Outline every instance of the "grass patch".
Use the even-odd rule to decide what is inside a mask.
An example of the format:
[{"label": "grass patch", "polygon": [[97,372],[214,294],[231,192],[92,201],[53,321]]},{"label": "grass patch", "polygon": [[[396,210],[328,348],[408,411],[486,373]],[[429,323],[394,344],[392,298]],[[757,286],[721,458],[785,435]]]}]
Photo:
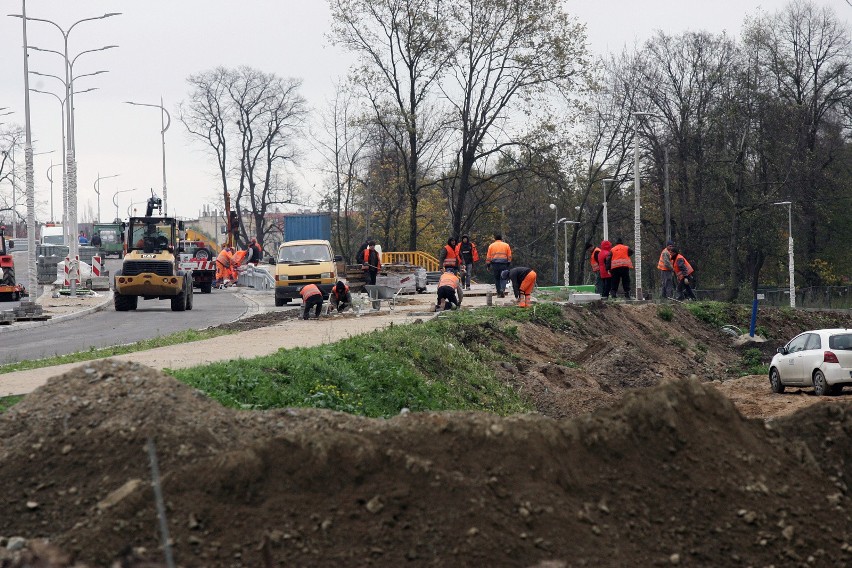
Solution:
[{"label": "grass patch", "polygon": [[668,322],[672,321],[674,317],[674,313],[671,307],[667,306],[660,306],[657,310],[657,314],[660,319],[664,321]]},{"label": "grass patch", "polygon": [[488,411],[504,415],[532,410],[513,389],[495,376],[490,364],[511,359],[502,344],[516,340],[519,327],[512,322],[545,322],[556,329],[563,329],[566,323],[558,306],[539,307],[536,311],[502,308],[447,313],[426,323],[393,327],[323,346],[285,350],[265,357],[170,371],[176,378],[205,392],[226,406],[247,409],[266,409],[286,407],[319,407],[373,417],[388,417],[398,414],[403,407],[413,411],[470,410]]},{"label": "grass patch", "polygon": [[64,364],[81,362],[152,349],[160,347],[193,342],[236,333],[235,331],[218,329],[198,330],[186,330],[158,337],[143,340],[133,344],[115,346],[97,349],[93,348],[85,351],[35,360],[28,360],[0,365],[0,374],[32,369],[47,367]]},{"label": "grass patch", "polygon": [[708,302],[695,302],[687,303],[687,309],[697,318],[713,326],[720,327],[731,323],[728,316],[728,304],[721,302],[710,301]]},{"label": "grass patch", "polygon": [[0,414],[1,414],[22,400],[24,396],[10,396],[0,398]]},{"label": "grass patch", "polygon": [[762,356],[760,349],[755,348],[751,348],[745,350],[741,356],[740,363],[741,371],[739,376],[750,375],[768,375],[769,365],[761,362]]}]

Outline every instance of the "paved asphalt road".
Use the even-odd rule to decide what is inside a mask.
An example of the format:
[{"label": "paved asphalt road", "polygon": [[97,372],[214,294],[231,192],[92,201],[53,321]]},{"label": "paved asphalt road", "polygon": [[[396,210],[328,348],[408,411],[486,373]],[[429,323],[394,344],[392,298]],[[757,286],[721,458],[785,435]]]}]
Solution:
[{"label": "paved asphalt road", "polygon": [[[199,329],[232,321],[244,314],[249,308],[249,304],[232,291],[214,291],[210,294],[201,294],[196,288],[193,310],[184,312],[172,312],[168,300],[140,300],[137,311],[117,312],[110,306],[99,312],[51,324],[0,335],[0,363],[5,363],[71,353],[94,348],[133,343],[143,339],[160,336],[187,329]],[[118,267],[109,262],[107,267],[113,271]],[[179,346],[178,349],[191,349],[191,346]],[[9,309],[8,304],[2,309]]]}]

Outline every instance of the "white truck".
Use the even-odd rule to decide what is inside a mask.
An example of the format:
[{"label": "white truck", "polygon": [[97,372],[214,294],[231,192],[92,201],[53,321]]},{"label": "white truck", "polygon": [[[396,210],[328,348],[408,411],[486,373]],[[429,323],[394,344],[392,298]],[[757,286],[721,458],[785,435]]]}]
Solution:
[{"label": "white truck", "polygon": [[65,238],[63,232],[63,225],[45,225],[42,229],[42,234],[40,242],[41,244],[54,245],[65,245]]}]

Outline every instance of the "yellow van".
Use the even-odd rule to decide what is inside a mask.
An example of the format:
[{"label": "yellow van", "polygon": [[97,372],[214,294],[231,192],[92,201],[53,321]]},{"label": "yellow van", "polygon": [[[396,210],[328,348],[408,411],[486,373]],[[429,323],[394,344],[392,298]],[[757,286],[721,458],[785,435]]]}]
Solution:
[{"label": "yellow van", "polygon": [[302,286],[309,284],[316,284],[327,298],[337,280],[336,261],[329,240],[299,240],[285,242],[279,246],[275,260],[275,306],[281,306],[300,296],[299,291]]}]

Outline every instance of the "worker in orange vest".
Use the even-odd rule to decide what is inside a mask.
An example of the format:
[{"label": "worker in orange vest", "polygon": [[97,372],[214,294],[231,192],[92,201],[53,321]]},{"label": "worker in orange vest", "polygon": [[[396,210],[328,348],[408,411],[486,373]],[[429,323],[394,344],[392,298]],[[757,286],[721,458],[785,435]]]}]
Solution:
[{"label": "worker in orange vest", "polygon": [[303,304],[303,312],[302,317],[305,321],[309,319],[309,313],[312,308],[315,308],[315,318],[319,319],[321,309],[324,297],[320,289],[314,284],[307,284],[299,289],[299,292],[302,298]]},{"label": "worker in orange vest", "polygon": [[378,253],[375,249],[376,242],[372,240],[368,242],[368,247],[363,251],[361,260],[362,262],[362,268],[365,274],[365,283],[371,285],[376,285],[376,277],[381,267],[381,261]]},{"label": "worker in orange vest", "polygon": [[435,311],[451,309],[459,309],[463,296],[459,277],[451,269],[445,269],[440,278],[438,283],[437,296],[437,301]]},{"label": "worker in orange vest", "polygon": [[693,278],[694,269],[684,256],[674,247],[672,253],[674,260],[673,265],[675,274],[677,278],[678,282],[677,290],[678,294],[677,300],[682,301],[686,299],[693,300],[697,299],[692,289],[694,282],[694,276]]},{"label": "worker in orange vest", "polygon": [[474,263],[479,261],[479,256],[475,242],[471,242],[468,235],[463,235],[461,240],[456,247],[456,252],[460,261],[462,270],[461,271],[463,289],[470,290],[471,277]]},{"label": "worker in orange vest", "polygon": [[674,268],[673,263],[674,259],[672,252],[675,248],[675,243],[670,240],[666,242],[666,247],[662,250],[659,258],[657,267],[660,272],[661,282],[661,299],[667,299],[673,297],[674,285],[673,279],[674,273]]},{"label": "worker in orange vest", "polygon": [[610,240],[603,240],[600,246],[600,250],[596,257],[598,262],[599,272],[602,282],[601,293],[601,297],[606,299],[609,295],[611,280],[611,274],[609,270],[610,258],[612,246]]},{"label": "worker in orange vest", "polygon": [[217,273],[216,274],[216,287],[222,287],[228,284],[232,279],[232,272],[233,256],[230,247],[223,243],[221,251],[217,257],[216,262]]},{"label": "worker in orange vest", "polygon": [[494,233],[494,240],[489,246],[486,257],[486,265],[488,269],[492,270],[495,280],[497,295],[501,298],[505,297],[506,281],[502,279],[502,274],[509,269],[512,259],[512,254],[511,247],[503,241],[501,233]]},{"label": "worker in orange vest", "polygon": [[600,247],[596,247],[590,241],[585,244],[585,250],[588,251],[592,248],[589,258],[592,272],[595,278],[595,292],[598,294],[602,294],[603,283],[600,274],[598,259],[598,255],[601,251]]},{"label": "worker in orange vest", "polygon": [[457,248],[457,241],[454,237],[450,237],[442,248],[439,253],[439,261],[441,264],[442,269],[447,270],[448,269],[458,273],[460,267],[460,263]]},{"label": "worker in orange vest", "polygon": [[607,268],[611,274],[611,280],[610,293],[613,298],[617,297],[618,286],[621,281],[625,294],[625,298],[630,298],[630,276],[629,271],[634,267],[630,258],[633,254],[633,250],[623,244],[622,239],[618,238],[615,245],[612,247],[609,259],[609,265]]},{"label": "worker in orange vest", "polygon": [[511,281],[515,297],[518,302],[519,307],[527,308],[531,306],[530,297],[535,287],[537,276],[536,272],[530,268],[521,266],[515,267],[510,270],[504,271],[502,278],[507,281]]},{"label": "worker in orange vest", "polygon": [[331,291],[329,297],[330,308],[339,312],[338,313],[342,312],[352,305],[352,299],[349,287],[343,281],[338,281]]}]

